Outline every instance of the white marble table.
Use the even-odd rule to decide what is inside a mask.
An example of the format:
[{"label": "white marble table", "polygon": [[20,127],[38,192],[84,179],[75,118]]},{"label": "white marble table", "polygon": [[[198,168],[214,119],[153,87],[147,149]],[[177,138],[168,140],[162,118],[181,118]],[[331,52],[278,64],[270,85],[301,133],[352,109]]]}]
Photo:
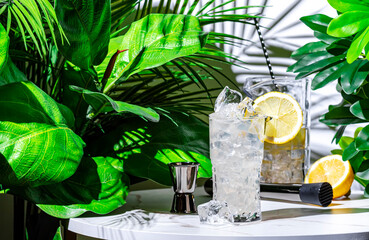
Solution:
[{"label": "white marble table", "polygon": [[[336,240],[345,239],[365,240],[369,238],[369,199],[364,199],[361,193],[353,193],[349,199],[334,201],[329,207],[325,208],[301,203],[297,195],[292,194],[262,193],[262,221],[257,223],[250,223],[231,225],[232,224],[218,226],[205,224],[200,224],[198,215],[181,215],[169,213],[173,193],[171,189],[159,189],[132,192],[127,199],[128,203],[123,207],[106,216],[86,215],[78,218],[70,219],[68,229],[82,235],[98,238],[114,240],[177,240],[187,239],[196,240],[210,240],[255,239],[259,240],[270,239],[312,239],[316,240],[323,239],[332,239]],[[195,191],[196,204],[199,204],[210,200],[201,187]]]}]

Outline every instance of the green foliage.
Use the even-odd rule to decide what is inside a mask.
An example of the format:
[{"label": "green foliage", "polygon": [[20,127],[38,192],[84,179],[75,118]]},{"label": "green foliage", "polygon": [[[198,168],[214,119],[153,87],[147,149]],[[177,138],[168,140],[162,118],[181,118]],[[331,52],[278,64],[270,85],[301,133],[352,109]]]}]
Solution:
[{"label": "green foliage", "polygon": [[112,86],[120,83],[125,80],[130,76],[145,69],[157,67],[176,58],[196,53],[206,44],[207,34],[202,31],[199,21],[196,17],[191,16],[168,14],[151,14],[142,19],[133,23],[125,35],[112,39],[110,44],[108,57],[100,67],[105,70],[111,56],[119,50],[129,49],[118,56],[110,78],[104,83],[104,93],[110,90]]},{"label": "green foliage", "polygon": [[336,150],[333,152],[342,154],[344,161],[349,160],[355,173],[355,179],[365,187],[365,195],[369,195],[369,143],[369,124],[362,128],[358,128],[353,138],[344,136],[345,127],[352,124],[363,123],[368,124],[369,114],[369,64],[367,56],[369,47],[369,2],[356,0],[328,0],[329,4],[339,12],[339,15],[333,19],[320,14],[301,18],[304,23],[314,31],[314,35],[321,41],[309,43],[295,51],[291,57],[298,61],[288,69],[299,74],[297,77],[304,77],[312,74],[316,74],[312,81],[312,88],[317,89],[321,88],[333,81],[337,81],[337,89],[343,98],[341,104],[329,106],[329,111],[322,116],[320,121],[330,126],[339,127],[334,139],[340,146],[342,150]]},{"label": "green foliage", "polygon": [[[249,14],[235,14],[235,11],[259,6],[245,6],[237,8],[224,8],[233,4],[234,0],[219,4],[212,0],[199,7],[199,1],[185,2],[176,1],[174,9],[170,9],[170,1],[161,1],[154,12],[153,1],[127,0],[95,1],[55,0],[55,9],[48,0],[0,1],[0,22],[7,25],[0,25],[0,171],[0,191],[20,196],[36,204],[47,213],[59,218],[77,217],[87,211],[104,214],[124,205],[130,182],[129,177],[150,179],[171,186],[167,162],[192,161],[201,163],[198,177],[211,177],[208,125],[197,118],[199,114],[207,115],[212,109],[213,96],[223,87],[219,79],[223,78],[235,84],[216,64],[238,65],[238,59],[222,50],[219,46],[239,44],[243,39],[227,34],[214,32],[204,33],[203,26],[227,21],[250,24],[246,19],[256,17]],[[209,87],[214,82],[215,86]]]},{"label": "green foliage", "polygon": [[110,5],[110,0],[55,0],[55,12],[69,42],[62,41],[63,39],[58,38],[58,45],[59,49],[65,57],[75,65],[83,69],[91,69],[92,65],[99,65],[104,60],[107,53],[109,42],[111,18]]},{"label": "green foliage", "polygon": [[203,141],[203,139],[209,139],[209,130],[207,124],[194,117],[182,113],[172,112],[169,117],[162,117],[159,123],[148,122],[141,119],[133,118],[124,119],[120,118],[115,120],[114,128],[107,131],[105,135],[99,138],[92,136],[88,144],[87,152],[93,156],[100,154],[110,156],[123,162],[125,170],[128,174],[144,178],[148,178],[165,185],[171,185],[171,181],[169,171],[167,164],[173,162],[200,162],[198,177],[211,177],[211,166],[210,161],[207,157],[209,148],[208,143]]}]

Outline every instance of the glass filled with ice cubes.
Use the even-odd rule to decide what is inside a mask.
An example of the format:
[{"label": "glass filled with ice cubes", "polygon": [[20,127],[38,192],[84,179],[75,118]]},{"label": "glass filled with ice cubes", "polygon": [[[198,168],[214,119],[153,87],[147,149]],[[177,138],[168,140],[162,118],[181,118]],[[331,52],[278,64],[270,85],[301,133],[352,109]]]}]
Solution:
[{"label": "glass filled with ice cubes", "polygon": [[258,97],[270,92],[275,91],[285,93],[293,97],[299,104],[303,113],[303,124],[298,134],[294,138],[287,142],[282,144],[274,144],[265,142],[264,147],[264,156],[262,164],[261,177],[261,182],[278,184],[283,183],[302,183],[304,179],[307,170],[309,166],[310,160],[309,136],[310,120],[309,110],[310,104],[310,80],[305,78],[297,80],[295,78],[287,77],[278,77],[273,80],[269,77],[255,77],[246,79],[244,90],[254,100]]},{"label": "glass filled with ice cubes", "polygon": [[[200,220],[210,222],[225,220],[232,222],[246,222],[261,220],[260,199],[260,173],[263,156],[264,142],[264,138],[265,116],[255,113],[252,108],[252,100],[247,98],[242,101],[242,94],[227,87],[220,93],[215,103],[215,112],[209,115],[210,139],[210,156],[213,168],[213,200],[207,208],[199,208]],[[223,214],[219,217],[217,213]]]}]

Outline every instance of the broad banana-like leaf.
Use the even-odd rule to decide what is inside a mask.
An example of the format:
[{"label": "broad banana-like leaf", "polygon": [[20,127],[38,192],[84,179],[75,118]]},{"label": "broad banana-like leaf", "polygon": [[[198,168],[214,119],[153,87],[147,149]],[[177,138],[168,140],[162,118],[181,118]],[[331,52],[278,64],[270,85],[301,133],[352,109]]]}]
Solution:
[{"label": "broad banana-like leaf", "polygon": [[7,32],[1,23],[0,24],[0,74],[2,70],[7,61],[8,55],[9,42],[9,38]]},{"label": "broad banana-like leaf", "polygon": [[[17,123],[29,123],[33,122],[40,123],[44,123],[52,125],[68,125],[68,120],[64,117],[59,105],[49,96],[29,80],[25,82],[18,82],[0,86],[0,121],[9,121]],[[69,109],[63,108],[63,112],[69,115],[69,125],[72,122]]]},{"label": "broad banana-like leaf", "polygon": [[129,49],[118,55],[110,77],[103,81],[104,92],[108,91],[115,85],[123,81],[133,74],[141,71],[145,69],[153,68],[164,64],[176,58],[193,54],[199,51],[205,45],[207,38],[207,34],[202,31],[199,21],[196,17],[188,15],[162,14],[151,14],[131,24],[127,33],[123,36],[111,39],[109,47],[109,52],[103,63],[96,68],[101,77],[109,63],[111,57],[119,50]]},{"label": "broad banana-like leaf", "polygon": [[90,69],[92,65],[98,65],[103,61],[107,53],[110,37],[111,9],[109,0],[55,0],[55,11],[59,22],[68,40],[63,42],[60,36],[58,40],[58,46],[63,55],[70,61],[77,66],[83,69]]},{"label": "broad banana-like leaf", "polygon": [[68,178],[74,174],[79,164],[83,154],[84,143],[81,138],[66,126],[56,126],[38,123],[18,123],[2,121],[0,124],[0,155],[0,183],[8,187],[17,186],[35,186],[51,184],[60,182]]},{"label": "broad banana-like leaf", "polygon": [[141,119],[122,119],[110,123],[115,127],[110,129],[104,128],[107,133],[102,136],[94,136],[89,139],[86,151],[93,156],[100,154],[120,159],[124,162],[124,168],[126,173],[136,176],[152,180],[165,185],[171,185],[170,173],[167,164],[171,162],[182,162],[187,161],[200,163],[198,177],[211,177],[211,163],[209,157],[209,129],[207,124],[192,116],[189,116],[182,113],[169,113],[170,118],[166,117],[162,117],[158,123],[147,122]]},{"label": "broad banana-like leaf", "polygon": [[84,157],[75,174],[71,177],[61,183],[33,188],[32,187],[24,188],[15,188],[11,189],[10,193],[19,195],[30,201],[36,203],[42,210],[51,215],[58,218],[69,218],[76,217],[88,211],[100,214],[105,214],[121,206],[125,203],[125,199],[128,194],[129,179],[126,174],[114,168],[109,162],[109,160],[103,157],[96,157],[92,158]]},{"label": "broad banana-like leaf", "polygon": [[98,92],[94,92],[75,86],[70,86],[70,90],[71,89],[77,92],[82,93],[84,100],[89,104],[90,104],[94,111],[94,114],[115,111],[119,113],[129,112],[146,118],[154,122],[159,122],[159,114],[154,111],[154,110],[150,108],[146,108],[120,101],[116,101],[112,99],[108,96],[102,93]]}]

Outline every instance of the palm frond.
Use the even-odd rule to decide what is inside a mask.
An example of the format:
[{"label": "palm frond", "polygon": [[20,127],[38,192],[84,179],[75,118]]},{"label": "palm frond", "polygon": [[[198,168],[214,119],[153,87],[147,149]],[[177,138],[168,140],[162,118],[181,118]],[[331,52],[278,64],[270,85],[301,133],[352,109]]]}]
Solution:
[{"label": "palm frond", "polygon": [[[17,0],[13,0],[0,3],[1,8],[0,11],[0,18],[7,26],[8,35],[11,31],[14,34],[21,34],[24,44],[25,49],[27,50],[34,47],[40,56],[46,57],[48,48],[48,39],[50,36],[56,45],[56,41],[55,32],[61,35],[61,38],[64,42],[65,38],[62,28],[59,24],[53,7],[49,1],[45,0],[25,0],[21,1]],[[7,11],[7,16],[4,15]]]}]

